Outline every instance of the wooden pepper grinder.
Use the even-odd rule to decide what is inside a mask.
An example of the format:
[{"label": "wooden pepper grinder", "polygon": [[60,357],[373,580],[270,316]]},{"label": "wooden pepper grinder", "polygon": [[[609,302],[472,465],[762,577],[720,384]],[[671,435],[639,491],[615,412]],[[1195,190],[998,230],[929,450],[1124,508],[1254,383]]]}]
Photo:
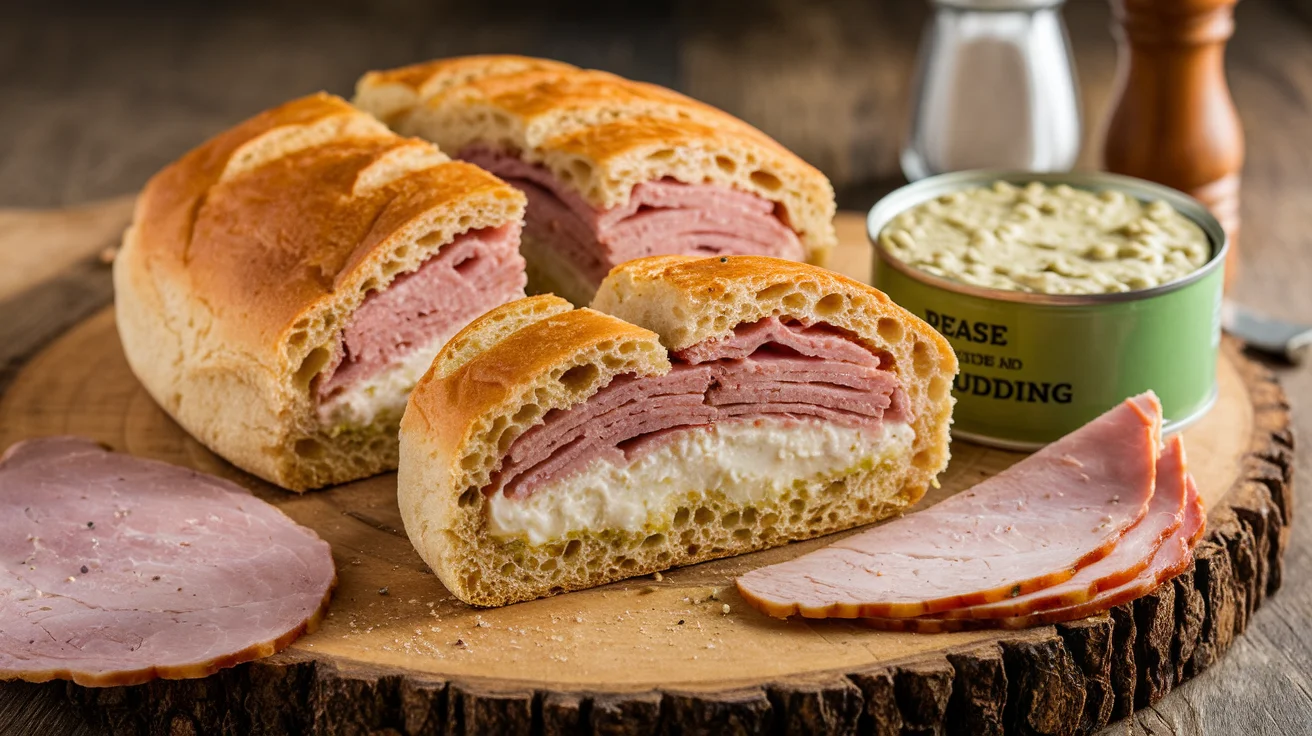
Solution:
[{"label": "wooden pepper grinder", "polygon": [[1152,180],[1186,192],[1205,204],[1219,220],[1231,241],[1225,277],[1228,284],[1235,272],[1239,223],[1239,184],[1244,152],[1243,132],[1224,75],[1224,48],[1234,29],[1233,8],[1237,0],[1111,0],[1118,27],[1119,60],[1118,71],[1119,85],[1106,131],[1103,155],[1106,170]]}]

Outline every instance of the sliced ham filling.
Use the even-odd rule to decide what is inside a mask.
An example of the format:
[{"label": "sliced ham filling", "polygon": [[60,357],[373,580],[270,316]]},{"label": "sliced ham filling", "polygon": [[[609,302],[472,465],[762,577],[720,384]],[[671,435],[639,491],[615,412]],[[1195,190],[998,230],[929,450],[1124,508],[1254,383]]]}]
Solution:
[{"label": "sliced ham filling", "polygon": [[528,199],[525,236],[559,261],[572,267],[578,278],[595,287],[616,264],[644,256],[672,254],[707,255],[754,254],[801,260],[805,250],[795,232],[782,220],[774,203],[749,193],[710,184],[688,184],[666,179],[641,183],[634,187],[627,204],[604,210],[592,206],[579,193],[556,178],[549,170],[526,162],[511,154],[475,144],[462,150],[459,157],[492,172],[525,192]]},{"label": "sliced ham filling", "polygon": [[[343,329],[338,349],[318,379],[317,394],[322,414],[368,425],[372,396],[360,397],[362,391],[380,390],[389,395],[378,398],[388,404],[401,400],[412,385],[446,341],[476,317],[494,307],[522,296],[525,283],[524,262],[518,251],[520,225],[513,223],[499,227],[472,231],[456,237],[414,271],[397,276],[387,288],[369,294]],[[389,380],[399,370],[409,367],[402,381]]]},{"label": "sliced ham filling", "polygon": [[774,317],[739,327],[730,338],[700,343],[672,355],[673,369],[662,377],[619,376],[583,403],[565,410],[554,410],[512,443],[485,493],[502,493],[511,498],[525,498],[538,489],[580,471],[599,459],[614,463],[628,462],[673,440],[679,432],[730,420],[817,418],[843,426],[879,429],[883,422],[908,421],[907,400],[895,374],[881,367],[881,358],[831,326],[782,321]]},{"label": "sliced ham filling", "polygon": [[1161,414],[1157,398],[1147,395],[1128,401],[1003,472],[939,504],[787,562],[752,571],[736,580],[740,594],[755,607],[773,616],[907,618],[1011,599],[1068,581],[1084,567],[1106,557],[1146,513],[1154,493]]}]

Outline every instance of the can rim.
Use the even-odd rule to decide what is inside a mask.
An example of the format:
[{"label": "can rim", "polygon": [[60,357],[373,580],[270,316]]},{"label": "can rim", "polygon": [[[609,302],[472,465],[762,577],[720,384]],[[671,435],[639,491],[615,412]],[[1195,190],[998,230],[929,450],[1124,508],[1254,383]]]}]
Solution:
[{"label": "can rim", "polygon": [[[1218,220],[1197,200],[1173,188],[1133,177],[1105,172],[1071,172],[1049,173],[983,169],[953,172],[933,176],[902,186],[880,199],[868,212],[866,225],[867,235],[879,259],[908,277],[939,289],[996,301],[1057,306],[1077,306],[1140,301],[1176,291],[1205,278],[1222,267],[1229,249],[1228,239]],[[1150,198],[1163,200],[1200,227],[1207,236],[1212,249],[1211,259],[1201,267],[1177,279],[1148,289],[1098,294],[1053,294],[1017,291],[966,284],[932,275],[896,258],[882,246],[879,236],[884,227],[898,215],[917,205],[942,195],[997,181],[1018,184],[1037,182],[1048,184],[1061,184],[1096,192],[1115,190],[1144,201]]]}]

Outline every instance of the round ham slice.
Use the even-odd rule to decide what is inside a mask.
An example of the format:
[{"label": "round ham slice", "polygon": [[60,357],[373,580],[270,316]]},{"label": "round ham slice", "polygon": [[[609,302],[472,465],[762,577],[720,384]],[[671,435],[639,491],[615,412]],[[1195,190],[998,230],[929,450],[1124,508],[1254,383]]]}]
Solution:
[{"label": "round ham slice", "polygon": [[845,539],[791,561],[755,570],[737,579],[738,591],[748,603],[771,616],[906,618],[1014,598],[1067,581],[1080,569],[1108,555],[1124,533],[1143,518],[1153,494],[1161,420],[1161,406],[1151,393],[1127,401],[1000,474],[927,509]]},{"label": "round ham slice", "polygon": [[87,687],[138,684],[151,679],[203,677],[219,669],[273,654],[315,626],[325,613],[336,578],[329,545],[273,507],[232,483],[184,468],[107,451],[85,438],[63,437],[18,442],[0,458],[0,679],[46,680],[67,678]]},{"label": "round ham slice", "polygon": [[1148,594],[1167,581],[1186,570],[1192,562],[1192,554],[1205,528],[1205,511],[1194,480],[1190,476],[1186,482],[1187,497],[1183,521],[1170,536],[1156,549],[1147,565],[1131,580],[1104,590],[1084,602],[1007,618],[979,619],[953,619],[934,617],[904,619],[888,618],[861,619],[863,624],[880,630],[919,633],[942,633],[990,628],[1019,629],[1081,619],[1098,614]]}]

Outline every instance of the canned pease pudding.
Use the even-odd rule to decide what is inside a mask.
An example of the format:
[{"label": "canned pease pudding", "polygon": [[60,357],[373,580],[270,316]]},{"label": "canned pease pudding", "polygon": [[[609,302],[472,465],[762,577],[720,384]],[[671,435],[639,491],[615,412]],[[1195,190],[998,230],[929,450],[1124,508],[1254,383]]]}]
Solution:
[{"label": "canned pease pudding", "polygon": [[[1168,432],[1201,418],[1215,400],[1224,256],[1227,248],[1223,229],[1202,205],[1175,190],[1133,178],[1101,173],[1040,174],[1020,172],[966,171],[927,178],[894,191],[871,208],[866,227],[877,252],[874,285],[940,331],[956,350],[961,367],[955,383],[954,436],[1008,449],[1033,449],[1072,431],[1129,396],[1151,389],[1161,398]],[[930,210],[938,217],[919,218],[914,214]],[[1013,199],[1017,222],[1006,208]],[[1033,220],[1032,230],[1019,226]]]}]

